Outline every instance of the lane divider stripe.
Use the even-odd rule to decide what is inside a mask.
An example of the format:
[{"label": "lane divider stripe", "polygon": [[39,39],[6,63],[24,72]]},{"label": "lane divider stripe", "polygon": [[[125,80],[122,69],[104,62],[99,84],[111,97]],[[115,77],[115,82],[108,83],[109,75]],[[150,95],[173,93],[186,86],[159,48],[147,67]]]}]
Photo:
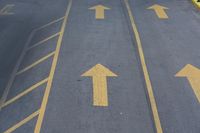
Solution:
[{"label": "lane divider stripe", "polygon": [[145,80],[150,103],[152,112],[153,114],[154,122],[156,130],[157,133],[163,133],[158,112],[156,102],[154,95],[152,86],[146,63],[143,50],[141,41],[139,33],[134,19],[133,15],[131,11],[131,8],[130,8],[128,0],[124,0],[128,13],[131,23],[132,29],[134,33],[137,44],[139,54],[142,67]]}]

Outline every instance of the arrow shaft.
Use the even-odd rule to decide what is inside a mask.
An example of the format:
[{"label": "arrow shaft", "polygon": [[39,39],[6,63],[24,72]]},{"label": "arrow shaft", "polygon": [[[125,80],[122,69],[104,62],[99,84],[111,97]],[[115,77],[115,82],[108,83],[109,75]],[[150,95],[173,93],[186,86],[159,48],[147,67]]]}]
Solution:
[{"label": "arrow shaft", "polygon": [[93,105],[96,106],[108,106],[108,98],[107,85],[107,81],[106,77],[96,76],[94,76],[93,79]]},{"label": "arrow shaft", "polygon": [[189,81],[191,86],[192,86],[192,88],[195,94],[197,99],[198,99],[198,100],[200,104],[200,80],[196,78],[188,78]]},{"label": "arrow shaft", "polygon": [[165,11],[164,9],[155,9],[155,11],[158,17],[162,19],[167,19],[168,17],[168,16]]},{"label": "arrow shaft", "polygon": [[105,17],[104,13],[104,9],[96,9],[96,19],[104,19]]}]

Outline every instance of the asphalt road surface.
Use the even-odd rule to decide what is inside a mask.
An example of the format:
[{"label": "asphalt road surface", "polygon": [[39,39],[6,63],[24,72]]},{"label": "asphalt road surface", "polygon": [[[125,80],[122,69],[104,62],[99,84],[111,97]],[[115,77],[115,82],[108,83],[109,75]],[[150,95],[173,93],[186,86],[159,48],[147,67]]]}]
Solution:
[{"label": "asphalt road surface", "polygon": [[0,133],[200,133],[200,46],[199,42],[200,36],[200,10],[189,0],[67,0],[0,0]]}]

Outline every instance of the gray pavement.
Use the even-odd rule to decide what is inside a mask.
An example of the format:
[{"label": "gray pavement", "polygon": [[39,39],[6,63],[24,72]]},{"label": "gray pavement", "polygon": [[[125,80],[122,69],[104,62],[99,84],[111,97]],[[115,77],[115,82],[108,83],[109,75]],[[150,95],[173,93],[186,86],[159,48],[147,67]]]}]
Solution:
[{"label": "gray pavement", "polygon": [[[138,38],[132,28],[132,24],[124,0],[53,0],[49,1],[45,0],[33,0],[29,1],[15,0],[0,0],[0,11],[7,5],[12,5],[10,12],[15,13],[11,15],[0,15],[0,96],[2,97],[0,103],[0,133],[9,133],[13,132],[20,133],[113,133],[200,133],[200,108],[198,99],[199,79],[198,70],[200,66],[199,40],[200,36],[200,12],[193,6],[191,1],[187,0],[171,0],[167,1],[161,0],[129,0],[130,9],[133,15],[139,33],[149,75],[154,93],[159,117],[162,130],[157,130],[154,113],[151,107],[152,103],[152,98],[148,91],[149,86],[146,82],[143,71],[144,64],[141,64],[141,56],[138,50]],[[94,98],[95,80],[91,79],[95,77],[85,77],[80,76],[97,64],[101,64],[117,75],[116,77],[106,77],[107,81],[105,84],[101,78],[101,84],[95,86],[103,88],[106,86],[108,91],[108,106],[94,106],[93,102]],[[165,12],[169,18],[160,19],[155,11],[146,9],[155,4],[159,4],[168,8]],[[99,4],[111,9],[105,11],[105,19],[95,19],[95,10],[88,9]],[[190,75],[176,76],[188,63],[197,68],[195,72]],[[95,67],[95,72],[99,71],[98,80],[106,72]],[[195,96],[195,89],[198,90]],[[189,73],[190,69],[185,71]]]}]

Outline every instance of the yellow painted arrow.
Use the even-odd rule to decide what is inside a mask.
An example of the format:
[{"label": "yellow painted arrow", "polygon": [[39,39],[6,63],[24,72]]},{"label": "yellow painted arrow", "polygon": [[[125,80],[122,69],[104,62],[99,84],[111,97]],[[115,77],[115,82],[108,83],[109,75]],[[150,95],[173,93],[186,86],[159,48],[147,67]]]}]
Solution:
[{"label": "yellow painted arrow", "polygon": [[104,19],[105,17],[104,13],[105,15],[105,10],[107,10],[111,9],[102,5],[98,5],[90,8],[88,9],[92,10],[95,10],[96,14],[96,16],[95,14],[96,19]]},{"label": "yellow painted arrow", "polygon": [[108,100],[107,83],[107,77],[117,77],[117,75],[112,72],[112,71],[100,64],[98,64],[96,65],[92,68],[83,74],[82,75],[82,76],[91,77],[93,78],[93,106],[108,106]]},{"label": "yellow painted arrow", "polygon": [[155,11],[158,17],[158,18],[163,19],[168,19],[168,16],[166,12],[164,11],[169,8],[156,4],[146,9],[151,9]]},{"label": "yellow painted arrow", "polygon": [[188,80],[197,98],[200,104],[200,69],[197,68],[192,65],[189,64],[187,65],[180,71],[174,76],[179,77],[186,77]]}]

